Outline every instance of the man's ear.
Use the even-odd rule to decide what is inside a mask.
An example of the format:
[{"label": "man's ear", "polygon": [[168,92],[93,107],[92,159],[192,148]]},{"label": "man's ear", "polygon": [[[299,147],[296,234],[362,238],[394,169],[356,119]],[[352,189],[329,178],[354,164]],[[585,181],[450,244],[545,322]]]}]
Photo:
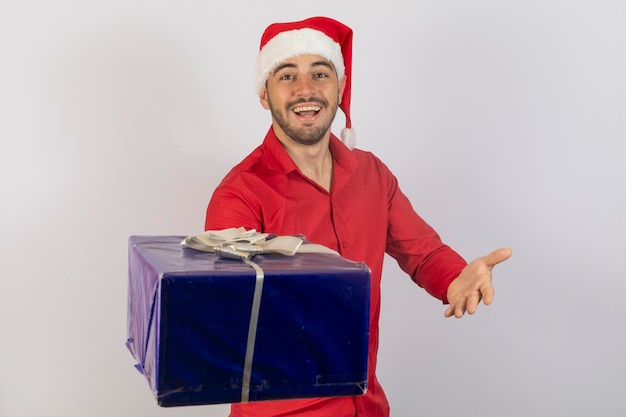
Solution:
[{"label": "man's ear", "polygon": [[346,76],[344,75],[339,81],[339,95],[338,104],[341,104],[343,96],[343,93],[345,89],[346,85]]},{"label": "man's ear", "polygon": [[259,98],[260,102],[264,109],[269,110],[270,106],[269,105],[269,101],[267,92],[267,88],[263,88],[259,93]]}]

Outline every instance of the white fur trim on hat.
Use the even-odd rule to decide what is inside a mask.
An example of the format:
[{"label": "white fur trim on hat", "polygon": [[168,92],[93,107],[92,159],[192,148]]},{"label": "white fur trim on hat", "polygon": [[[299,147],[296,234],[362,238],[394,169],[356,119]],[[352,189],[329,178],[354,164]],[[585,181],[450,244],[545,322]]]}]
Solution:
[{"label": "white fur trim on hat", "polygon": [[257,58],[255,73],[255,85],[258,94],[262,91],[270,74],[279,64],[288,59],[296,56],[307,55],[319,55],[329,60],[335,67],[339,80],[344,76],[345,70],[343,57],[340,45],[327,35],[320,31],[308,28],[303,28],[279,33],[267,42],[261,49]]},{"label": "white fur trim on hat", "polygon": [[340,137],[341,141],[351,150],[355,148],[356,144],[356,132],[351,128],[344,128],[341,130]]}]

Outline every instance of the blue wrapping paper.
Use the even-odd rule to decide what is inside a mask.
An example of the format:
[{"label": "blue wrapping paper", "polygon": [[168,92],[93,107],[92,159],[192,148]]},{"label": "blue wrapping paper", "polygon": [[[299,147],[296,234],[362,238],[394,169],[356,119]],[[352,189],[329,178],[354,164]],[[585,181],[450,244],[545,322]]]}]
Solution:
[{"label": "blue wrapping paper", "polygon": [[[257,277],[253,268],[239,260],[223,259],[213,254],[180,247],[183,236],[130,236],[129,243],[128,347],[137,362],[136,367],[145,377],[160,406],[174,406],[241,402],[244,367],[253,298]],[[244,398],[248,401],[362,395],[367,390],[367,364],[369,325],[370,273],[366,265],[329,254],[304,253],[292,256],[258,255],[252,259],[263,269],[264,275],[252,360],[249,389]]]}]

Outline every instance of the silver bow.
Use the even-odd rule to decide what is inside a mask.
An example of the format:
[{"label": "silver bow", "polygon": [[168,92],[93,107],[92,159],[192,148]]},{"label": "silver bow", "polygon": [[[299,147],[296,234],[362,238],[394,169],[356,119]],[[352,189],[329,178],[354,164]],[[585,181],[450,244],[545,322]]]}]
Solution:
[{"label": "silver bow", "polygon": [[206,252],[213,252],[222,257],[237,259],[249,259],[257,254],[278,254],[288,256],[292,256],[297,253],[304,253],[309,252],[338,254],[337,252],[321,245],[305,243],[302,237],[294,236],[278,236],[267,233],[260,233],[253,229],[249,230],[241,228],[232,228],[215,231],[213,230],[186,237],[181,243],[182,246]]}]

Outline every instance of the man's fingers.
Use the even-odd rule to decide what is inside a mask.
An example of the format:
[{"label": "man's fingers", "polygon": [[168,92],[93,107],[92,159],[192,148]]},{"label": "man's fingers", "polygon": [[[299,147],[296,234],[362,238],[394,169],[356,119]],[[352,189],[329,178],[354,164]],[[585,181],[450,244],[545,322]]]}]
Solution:
[{"label": "man's fingers", "polygon": [[468,298],[467,305],[466,307],[467,313],[471,315],[475,313],[481,300],[481,292],[477,291],[471,294]]},{"label": "man's fingers", "polygon": [[488,305],[493,301],[495,291],[492,285],[485,285],[480,291],[482,295],[483,304]]},{"label": "man's fingers", "polygon": [[457,318],[461,318],[463,315],[465,310],[464,303],[463,305],[456,303],[458,304],[451,304],[446,310],[444,314],[445,317],[448,318],[453,316]]},{"label": "man's fingers", "polygon": [[486,305],[490,304],[493,299],[494,292],[492,286],[483,291],[476,291],[471,294],[465,299],[449,306],[444,313],[445,317],[455,316],[457,318],[461,318],[466,312],[471,315],[472,315],[476,312],[481,301]]},{"label": "man's fingers", "polygon": [[485,261],[489,267],[493,268],[496,265],[508,259],[512,256],[512,250],[509,248],[502,248],[497,250],[496,250],[485,256]]},{"label": "man's fingers", "polygon": [[466,299],[458,303],[452,304],[447,308],[444,314],[444,316],[448,318],[453,316],[457,318],[462,318],[466,310],[467,301]]}]

